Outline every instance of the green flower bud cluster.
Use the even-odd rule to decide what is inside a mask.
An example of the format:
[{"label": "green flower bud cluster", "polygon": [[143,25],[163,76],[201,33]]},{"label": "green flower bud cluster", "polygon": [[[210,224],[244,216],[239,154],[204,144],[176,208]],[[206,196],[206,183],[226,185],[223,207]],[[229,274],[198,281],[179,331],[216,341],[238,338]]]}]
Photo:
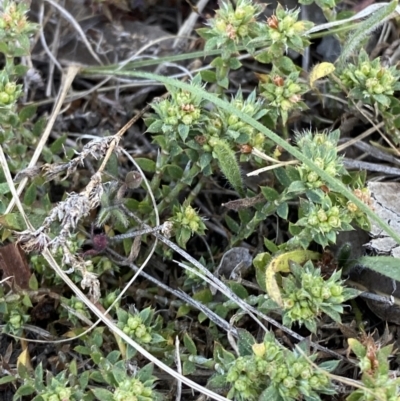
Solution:
[{"label": "green flower bud cluster", "polygon": [[226,378],[227,382],[232,384],[232,388],[228,394],[228,398],[232,398],[233,395],[236,400],[256,400],[262,391],[262,382],[266,382],[268,379],[264,373],[258,369],[258,365],[255,356],[244,356],[236,359],[233,364],[229,369]]},{"label": "green flower bud cluster", "polygon": [[361,379],[363,386],[352,393],[346,398],[346,401],[373,401],[377,400],[394,401],[399,401],[399,396],[398,391],[399,379],[391,377],[389,373],[390,367],[389,358],[393,352],[393,344],[380,348],[374,341],[372,337],[368,336],[361,342],[354,338],[348,339],[349,346],[356,355],[359,360],[359,366],[362,373]]},{"label": "green flower bud cluster", "polygon": [[139,313],[134,315],[130,315],[125,323],[122,328],[123,332],[128,335],[136,339],[141,343],[148,344],[152,341],[151,328],[145,325]]},{"label": "green flower bud cluster", "polygon": [[[181,139],[185,142],[191,130],[199,132],[200,129],[209,118],[204,111],[204,106],[206,102],[202,98],[189,92],[166,85],[167,89],[171,95],[169,99],[166,99],[152,105],[155,113],[145,120],[148,127],[148,132],[153,133],[157,133],[168,134],[170,141]],[[200,75],[194,77],[191,83],[194,87],[202,88],[202,83]]]},{"label": "green flower bud cluster", "polygon": [[[18,4],[14,2],[9,2],[6,6],[3,12],[0,17],[0,39],[7,38],[9,39],[14,38],[22,39],[21,35],[25,35],[33,33],[36,29],[36,24],[29,23],[27,20],[26,15],[29,10],[28,6],[22,2]],[[28,49],[29,47],[29,40],[28,42]]]},{"label": "green flower bud cluster", "polygon": [[334,320],[340,322],[340,315],[343,311],[342,303],[358,294],[354,290],[345,288],[341,279],[341,272],[335,272],[328,280],[324,280],[321,276],[321,271],[313,266],[312,262],[308,261],[303,267],[295,263],[291,263],[290,267],[291,273],[287,276],[282,278],[283,321],[283,323],[289,327],[295,322],[306,326],[310,331],[315,332],[317,327],[317,320],[322,312],[326,313]]},{"label": "green flower bud cluster", "polygon": [[379,57],[370,62],[368,54],[362,49],[359,56],[357,65],[349,63],[339,76],[341,82],[349,91],[349,97],[372,105],[376,103],[382,110],[387,109],[390,105],[394,92],[400,90],[400,72],[395,66],[391,67],[382,67]]},{"label": "green flower bud cluster", "polygon": [[294,10],[285,10],[279,3],[275,15],[267,19],[268,35],[273,44],[277,42],[280,42],[289,47],[290,39],[300,40],[299,46],[303,47],[300,36],[304,35],[307,30],[312,26],[306,21],[298,21],[300,9]]},{"label": "green flower bud cluster", "polygon": [[[267,333],[264,339],[263,343],[253,345],[253,355],[243,356],[236,359],[230,367],[227,374],[226,379],[227,383],[232,383],[232,387],[227,397],[237,400],[246,400],[250,401],[257,400],[262,392],[272,387],[282,400],[287,401],[298,400],[305,396],[309,397],[313,396],[313,399],[319,399],[318,393],[333,394],[329,378],[319,370],[314,369],[305,356],[298,351],[291,351],[282,347],[275,339],[272,333]],[[315,359],[315,356],[310,356],[311,361]]]},{"label": "green flower bud cluster", "polygon": [[292,72],[287,77],[283,77],[274,67],[270,75],[260,75],[260,80],[259,87],[260,95],[266,99],[267,109],[272,115],[274,119],[281,115],[283,124],[285,124],[288,118],[289,112],[295,109],[305,109],[306,105],[301,100],[303,94],[309,89],[303,84],[299,83],[299,72]]},{"label": "green flower bud cluster", "polygon": [[335,231],[342,228],[343,217],[347,217],[347,222],[351,222],[351,218],[346,214],[341,213],[341,211],[338,206],[326,207],[319,205],[310,204],[310,212],[307,216],[307,222],[309,226],[311,226],[317,230],[322,233],[328,233],[331,231]]},{"label": "green flower bud cluster", "polygon": [[350,223],[353,221],[353,214],[346,208],[335,202],[338,201],[334,195],[325,194],[320,190],[314,190],[314,192],[319,199],[319,204],[313,202],[308,200],[300,199],[301,218],[296,223],[296,227],[304,227],[303,231],[297,234],[293,241],[297,240],[306,239],[307,245],[311,239],[324,247],[331,243],[335,243],[337,233],[341,231],[350,231],[353,229]]},{"label": "green flower bud cluster", "polygon": [[198,214],[194,208],[186,202],[182,205],[178,205],[174,206],[173,211],[173,215],[170,220],[173,222],[175,234],[178,243],[180,247],[185,247],[187,242],[194,233],[196,233],[200,235],[204,235],[206,227],[202,219]]},{"label": "green flower bud cluster", "polygon": [[113,395],[113,401],[153,401],[153,392],[152,388],[147,386],[139,380],[135,378],[129,378],[122,381],[116,389]]},{"label": "green flower bud cluster", "polygon": [[[104,298],[102,302],[104,307],[107,309],[110,307],[117,298],[120,292],[121,291],[117,290],[115,291],[109,292]],[[120,302],[116,303],[119,304],[119,303]]]},{"label": "green flower bud cluster", "polygon": [[[72,393],[71,388],[65,387],[66,386],[57,385],[54,389],[54,390],[49,389],[45,392],[41,394],[40,395],[44,401],[63,401],[70,400],[71,394]],[[50,386],[54,388],[54,385]]]},{"label": "green flower bud cluster", "polygon": [[262,33],[260,36],[264,37],[271,42],[271,45],[257,56],[257,60],[263,63],[269,63],[283,56],[284,53],[289,49],[302,53],[303,51],[309,44],[306,33],[313,25],[313,23],[309,21],[298,21],[300,9],[294,10],[288,10],[278,3],[275,14],[268,18],[267,19],[267,23],[262,26]]},{"label": "green flower bud cluster", "polygon": [[[224,110],[218,110],[217,120],[221,121],[222,125],[217,135],[235,143],[240,145],[247,144],[253,147],[263,148],[263,144],[265,141],[265,136],[259,133],[259,131],[241,120],[237,115],[228,113]],[[231,100],[231,104],[237,109],[242,112],[257,120],[261,119],[267,112],[266,108],[262,108],[263,104],[263,100],[257,100],[255,90],[250,94],[246,100],[244,100],[242,92],[239,90],[236,96]]]},{"label": "green flower bud cluster", "polygon": [[[336,130],[329,133],[318,133],[314,135],[309,131],[306,131],[298,135],[296,139],[297,145],[306,157],[332,177],[340,176],[346,173],[342,160],[337,154],[336,146],[340,137],[340,130]],[[300,179],[304,182],[307,188],[312,189],[322,187],[325,183],[316,171],[304,164],[302,164],[296,168],[300,175]]]},{"label": "green flower bud cluster", "polygon": [[237,0],[235,9],[231,1],[223,1],[220,7],[216,12],[215,17],[208,21],[209,28],[202,28],[197,30],[198,34],[207,40],[205,48],[208,49],[223,47],[231,51],[235,50],[237,44],[242,43],[246,43],[253,38],[258,36],[260,24],[256,22],[256,18],[262,11],[264,7],[258,4],[254,4],[251,0]]},{"label": "green flower bud cluster", "polygon": [[7,83],[0,82],[0,107],[6,107],[8,108],[15,104],[19,97],[22,92],[22,85],[18,85],[14,82],[5,82]]}]

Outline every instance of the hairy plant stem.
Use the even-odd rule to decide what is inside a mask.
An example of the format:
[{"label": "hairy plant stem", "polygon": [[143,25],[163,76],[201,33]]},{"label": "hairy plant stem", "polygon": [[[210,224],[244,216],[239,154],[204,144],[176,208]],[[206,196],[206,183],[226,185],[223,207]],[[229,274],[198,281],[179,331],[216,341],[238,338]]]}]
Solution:
[{"label": "hairy plant stem", "polygon": [[187,198],[187,202],[190,204],[196,199],[200,192],[203,187],[204,182],[202,181],[204,180],[198,180],[200,181],[196,184],[195,188],[192,189]]},{"label": "hairy plant stem", "polygon": [[[170,157],[169,153],[168,153],[161,149],[160,153],[158,155],[156,163],[156,170],[154,175],[150,183],[150,187],[153,192],[155,192],[160,186],[163,174],[162,170],[164,166],[168,164]],[[145,200],[150,200],[147,196]]]}]

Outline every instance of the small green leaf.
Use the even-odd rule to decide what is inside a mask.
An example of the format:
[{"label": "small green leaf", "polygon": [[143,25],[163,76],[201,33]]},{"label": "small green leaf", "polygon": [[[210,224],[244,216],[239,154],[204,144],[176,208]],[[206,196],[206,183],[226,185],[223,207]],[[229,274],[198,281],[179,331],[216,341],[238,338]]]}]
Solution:
[{"label": "small green leaf", "polygon": [[135,160],[136,162],[143,171],[151,173],[154,173],[156,169],[156,164],[153,160],[145,158],[135,158]]},{"label": "small green leaf", "polygon": [[37,188],[35,184],[33,183],[31,183],[27,189],[24,195],[23,203],[27,206],[31,206],[35,201],[37,196]]},{"label": "small green leaf", "polygon": [[2,195],[6,194],[10,192],[10,189],[8,183],[4,182],[5,183],[0,183],[0,195]]},{"label": "small green leaf", "polygon": [[218,85],[225,89],[228,89],[229,85],[229,78],[226,76],[223,77],[219,79],[217,79],[217,81]]},{"label": "small green leaf", "polygon": [[118,177],[119,169],[119,162],[116,153],[112,153],[110,156],[109,160],[107,161],[105,169],[110,175],[114,177]]},{"label": "small green leaf", "polygon": [[7,43],[4,42],[0,42],[0,52],[6,55],[10,54],[10,51],[8,46]]},{"label": "small green leaf", "polygon": [[186,304],[179,307],[177,313],[176,318],[179,318],[185,316],[190,312],[191,308],[189,305]]},{"label": "small green leaf", "polygon": [[256,275],[256,279],[258,284],[263,291],[266,291],[266,271],[267,267],[271,260],[271,255],[267,253],[261,253],[256,256],[253,261],[253,265],[255,266]]},{"label": "small green leaf", "polygon": [[272,55],[270,51],[267,50],[263,51],[262,51],[256,55],[255,60],[263,64],[267,64],[271,62],[272,58]]},{"label": "small green leaf", "polygon": [[206,304],[212,301],[213,297],[210,289],[206,288],[206,289],[201,290],[193,294],[193,298],[194,300],[202,302],[204,304]]},{"label": "small green leaf", "polygon": [[261,186],[260,188],[264,197],[269,201],[272,202],[278,199],[280,195],[274,188],[266,186]]},{"label": "small green leaf", "polygon": [[147,128],[146,132],[153,133],[160,133],[162,132],[162,128],[164,124],[162,120],[156,120]]},{"label": "small green leaf", "polygon": [[91,390],[96,398],[97,399],[100,401],[112,401],[114,400],[113,393],[103,388],[92,388]]},{"label": "small green leaf", "polygon": [[149,380],[151,380],[153,374],[154,368],[154,364],[152,363],[148,363],[148,364],[142,367],[137,374],[137,377],[140,381],[145,382]]},{"label": "small green leaf", "polygon": [[318,367],[328,372],[332,372],[337,368],[340,363],[340,361],[336,360],[329,360],[331,361],[326,361],[318,364]]},{"label": "small green leaf", "polygon": [[200,72],[201,77],[204,82],[213,83],[217,82],[216,81],[216,75],[214,71],[206,70],[204,70]]},{"label": "small green leaf", "polygon": [[240,68],[242,65],[242,64],[239,60],[239,59],[235,57],[231,57],[229,61],[229,65],[232,70],[236,70]]},{"label": "small green leaf", "polygon": [[281,398],[277,389],[272,385],[271,385],[265,390],[264,390],[258,399],[258,401],[272,401],[281,400]]},{"label": "small green leaf", "polygon": [[34,273],[30,276],[29,281],[29,289],[34,291],[38,290],[38,282],[36,277]]},{"label": "small green leaf", "polygon": [[183,174],[183,170],[182,168],[178,166],[173,164],[169,164],[164,167],[165,170],[169,176],[173,181],[178,181],[182,178]]},{"label": "small green leaf", "polygon": [[0,225],[2,225],[7,228],[12,230],[21,231],[25,228],[25,223],[22,217],[19,213],[11,213],[4,215],[0,216]]},{"label": "small green leaf", "polygon": [[149,307],[148,307],[140,311],[139,315],[142,320],[144,324],[149,324],[151,321],[154,315],[154,314],[153,310]]},{"label": "small green leaf", "polygon": [[245,287],[241,284],[236,282],[237,281],[229,281],[228,284],[229,287],[239,298],[244,299],[248,297],[249,296],[248,292]]},{"label": "small green leaf", "polygon": [[282,203],[278,206],[277,211],[278,216],[283,219],[286,220],[288,215],[288,205],[285,201],[284,203]]},{"label": "small green leaf", "polygon": [[244,329],[239,328],[237,329],[238,333],[238,343],[237,343],[239,351],[239,355],[242,356],[249,356],[253,355],[253,352],[252,347],[256,342],[255,338],[253,337],[251,333]]},{"label": "small green leaf", "polygon": [[287,188],[287,193],[301,193],[305,191],[307,189],[302,181],[293,181]]},{"label": "small green leaf", "polygon": [[1,378],[0,379],[0,385],[1,385],[12,382],[17,380],[17,377],[13,376],[5,376]]},{"label": "small green leaf", "polygon": [[225,216],[225,221],[228,227],[233,233],[238,234],[240,229],[240,227],[238,223],[233,219],[230,216],[226,215]]},{"label": "small green leaf", "polygon": [[189,134],[189,126],[188,126],[184,124],[179,124],[178,127],[178,131],[179,135],[181,138],[183,142],[185,142]]},{"label": "small green leaf", "polygon": [[107,355],[107,360],[113,365],[118,361],[121,355],[121,353],[119,351],[115,350],[111,352]]},{"label": "small green leaf", "polygon": [[32,394],[35,392],[35,388],[33,385],[29,384],[26,384],[19,387],[16,392],[15,395],[22,396],[27,396]]},{"label": "small green leaf", "polygon": [[264,245],[271,254],[273,254],[279,251],[279,247],[273,242],[270,240],[266,238],[264,238]]},{"label": "small green leaf", "polygon": [[359,359],[361,359],[365,357],[367,352],[366,347],[361,344],[357,339],[353,338],[350,338],[346,341],[348,341],[349,346],[354,353],[357,357]]},{"label": "small green leaf", "polygon": [[280,167],[274,170],[274,173],[276,177],[283,186],[287,188],[291,184],[291,180],[287,174],[285,170],[285,169]]},{"label": "small green leaf", "polygon": [[188,361],[184,361],[182,367],[182,372],[184,376],[186,376],[190,375],[194,373],[196,369],[196,365],[192,362]]},{"label": "small green leaf", "polygon": [[79,382],[80,388],[85,389],[87,386],[89,382],[90,375],[90,371],[84,371],[86,372],[79,373]]},{"label": "small green leaf", "polygon": [[19,119],[21,123],[24,123],[25,122],[35,115],[37,110],[37,106],[32,104],[33,105],[30,105],[23,107],[19,113]]},{"label": "small green leaf", "polygon": [[188,352],[192,355],[197,355],[197,349],[195,344],[191,337],[187,334],[189,333],[185,333],[183,338],[184,344]]},{"label": "small green leaf", "polygon": [[63,145],[64,145],[67,138],[67,137],[66,133],[58,138],[51,144],[50,149],[53,154],[57,154],[61,152],[63,149]]},{"label": "small green leaf", "polygon": [[198,315],[198,319],[199,323],[203,323],[204,321],[208,319],[207,315],[206,315],[202,312],[201,311]]}]

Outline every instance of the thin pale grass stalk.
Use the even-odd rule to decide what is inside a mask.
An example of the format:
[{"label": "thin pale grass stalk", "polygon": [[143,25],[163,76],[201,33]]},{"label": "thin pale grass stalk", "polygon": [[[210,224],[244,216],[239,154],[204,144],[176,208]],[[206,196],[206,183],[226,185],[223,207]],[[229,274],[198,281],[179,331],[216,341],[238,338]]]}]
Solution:
[{"label": "thin pale grass stalk", "polygon": [[203,11],[209,0],[199,0],[195,6],[192,6],[192,11],[180,28],[177,36],[178,36],[175,40],[173,44],[173,50],[180,46],[183,40],[192,32],[197,21],[199,17]]},{"label": "thin pale grass stalk", "polygon": [[373,124],[373,126],[361,134],[354,138],[343,144],[338,146],[337,149],[339,152],[353,145],[353,144],[362,140],[369,136],[384,126],[384,122],[383,121],[378,124]]},{"label": "thin pale grass stalk", "polygon": [[[51,52],[57,60],[58,51],[59,47],[60,32],[61,30],[61,25],[60,23],[56,25],[56,26],[51,45]],[[49,63],[49,70],[47,80],[46,97],[51,96],[52,92],[52,87],[54,82],[53,77],[54,75],[55,63],[51,61]],[[43,37],[43,41],[45,41],[44,33],[44,29],[40,29],[40,31]],[[63,0],[62,3],[63,7],[65,4],[65,0]],[[43,2],[41,6],[45,6]]]},{"label": "thin pale grass stalk", "polygon": [[23,218],[27,228],[31,230],[34,230],[34,228],[31,224],[24,211],[23,206],[19,198],[19,196],[14,185],[13,181],[3,149],[2,145],[0,143],[0,164],[11,192],[13,199],[15,198],[15,203],[20,213]]},{"label": "thin pale grass stalk", "polygon": [[64,8],[52,0],[44,0],[50,4],[60,12],[63,17],[69,21],[77,32],[79,36],[94,59],[101,65],[103,65],[102,61],[100,59],[96,53],[95,53],[86,37],[86,35],[83,31],[81,27],[74,17]]},{"label": "thin pale grass stalk", "polygon": [[[175,341],[175,361],[177,368],[177,372],[182,375],[182,368],[180,356],[180,343],[179,338],[180,337],[176,336]],[[182,382],[179,380],[177,380],[177,387],[176,392],[175,401],[181,401],[182,389]]]},{"label": "thin pale grass stalk", "polygon": [[[235,339],[232,335],[232,331],[228,331],[227,333],[227,337],[228,341],[235,353],[236,353],[237,357],[241,357],[238,345]],[[240,318],[245,314],[241,311],[239,311],[232,316],[229,322],[229,323],[231,327],[235,327],[236,320],[240,320]]]},{"label": "thin pale grass stalk", "polygon": [[[391,3],[377,3],[369,6],[353,16],[345,19],[330,22],[323,24],[318,25],[313,27],[304,34],[309,36],[309,34],[323,30],[328,30],[333,27],[338,26],[354,21],[364,18],[378,11],[382,8],[390,4]],[[400,6],[396,6],[396,12],[400,15]]]},{"label": "thin pale grass stalk", "polygon": [[284,162],[277,160],[265,154],[259,150],[255,148],[253,148],[251,153],[255,156],[256,156],[266,161],[274,163],[273,165],[268,166],[258,169],[246,174],[246,176],[256,176],[264,172],[273,170],[277,168],[282,167],[289,165],[297,164],[300,163],[296,160],[293,160]]},{"label": "thin pale grass stalk", "polygon": [[[212,322],[226,331],[233,331],[234,336],[238,336],[236,328],[231,328],[227,322],[214,312],[206,306],[195,300],[194,300],[183,291],[178,289],[178,291],[168,286],[142,270],[140,273],[142,277],[155,284],[160,288],[193,307],[204,313],[208,318]],[[133,270],[138,272],[139,268],[116,252],[111,249],[107,249],[107,255],[111,261],[117,265],[130,267]]]},{"label": "thin pale grass stalk", "polygon": [[297,164],[300,163],[296,160],[291,160],[293,161],[283,162],[279,164],[276,164],[258,169],[246,174],[246,176],[256,176],[264,172],[269,171],[282,167],[289,165]]},{"label": "thin pale grass stalk", "polygon": [[[53,128],[55,122],[63,103],[67,93],[74,79],[80,68],[81,67],[75,66],[70,66],[67,71],[67,72],[63,77],[62,84],[50,117],[43,133],[37,146],[30,162],[27,168],[33,168],[36,164],[39,159],[41,152],[48,140],[50,134]],[[29,179],[24,177],[18,186],[17,191],[17,197],[13,196],[6,210],[5,214],[10,213],[15,205],[16,200],[20,196],[26,185]]]},{"label": "thin pale grass stalk", "polygon": [[[51,51],[48,46],[45,38],[43,29],[39,29],[39,35],[41,43],[45,52],[48,56],[50,60],[49,61],[50,66],[54,66],[50,70],[52,74],[54,67],[55,64],[61,73],[63,71],[62,67],[56,58]],[[44,21],[43,23],[44,13],[44,3],[41,3],[39,10],[38,21],[41,27],[43,27]],[[46,89],[46,96],[49,96],[51,92],[48,90],[50,89],[49,85],[52,81],[52,79],[48,79],[48,85]]]}]

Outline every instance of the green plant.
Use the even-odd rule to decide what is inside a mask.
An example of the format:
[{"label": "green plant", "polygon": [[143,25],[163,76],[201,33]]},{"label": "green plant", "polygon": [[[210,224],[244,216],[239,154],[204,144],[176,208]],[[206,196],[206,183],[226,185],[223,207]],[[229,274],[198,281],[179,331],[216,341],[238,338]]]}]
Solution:
[{"label": "green plant", "polygon": [[325,281],[321,275],[321,271],[313,266],[312,262],[308,261],[303,267],[291,261],[290,266],[291,275],[282,278],[283,319],[283,323],[290,327],[294,321],[305,325],[312,332],[316,332],[317,327],[317,323],[316,319],[323,313],[328,314],[334,321],[341,322],[340,314],[344,313],[342,304],[346,301],[357,296],[359,292],[353,289],[344,287],[340,271],[334,273]]},{"label": "green plant", "polygon": [[[400,235],[373,213],[365,172],[348,172],[339,153],[340,130],[333,130],[343,113],[353,106],[375,122],[382,120],[396,139],[399,104],[396,97],[399,74],[395,68],[382,66],[379,59],[369,60],[367,53],[353,54],[370,32],[396,10],[397,1],[379,6],[368,18],[336,19],[334,0],[316,0],[329,21],[327,25],[316,26],[301,19],[300,10],[288,10],[279,5],[272,16],[262,21],[263,7],[249,0],[225,1],[198,33],[204,41],[204,52],[83,69],[82,77],[92,74],[153,79],[165,84],[167,93],[152,103],[115,135],[93,139],[76,151],[64,134],[43,149],[40,167],[22,173],[31,180],[18,204],[19,210],[1,217],[3,239],[9,238],[13,230],[26,252],[40,252],[28,258],[43,292],[19,292],[17,288],[0,293],[0,315],[7,333],[22,335],[44,301],[47,289],[55,303],[52,312],[58,318],[46,324],[50,333],[82,336],[73,339],[56,375],[46,371],[39,363],[32,374],[24,363],[0,381],[0,386],[12,382],[17,389],[14,400],[35,395],[37,401],[91,400],[112,401],[162,400],[152,366],[143,361],[146,357],[170,374],[179,371],[175,378],[214,399],[257,400],[316,400],[334,394],[330,373],[338,364],[334,361],[317,364],[317,353],[310,355],[300,334],[313,332],[309,346],[342,357],[321,346],[320,336],[327,329],[320,322],[340,321],[346,301],[358,295],[357,291],[347,288],[334,256],[328,264],[319,252],[337,242],[338,234],[359,227],[368,232],[370,217],[398,241]],[[4,68],[0,73],[0,134],[3,171],[0,175],[1,213],[11,208],[16,199],[12,180],[14,174],[28,165],[28,158],[44,127],[33,104],[20,109],[18,102],[25,90],[20,79],[27,68],[17,64],[19,57],[29,55],[29,37],[36,27],[26,21],[26,5],[4,2],[3,18],[0,22],[0,50],[5,56]],[[334,65],[323,61],[308,78],[292,51],[303,54],[314,38],[333,33],[343,40],[343,31],[354,31],[344,43],[337,72]],[[141,67],[197,57],[210,64],[186,82],[141,71]],[[361,356],[366,388],[357,390],[349,399],[364,399],[382,383],[387,387],[386,399],[398,397],[385,362],[379,373],[367,366],[369,354],[353,343],[357,356]],[[126,151],[122,134],[143,115],[147,129],[144,140],[151,151]],[[242,72],[245,58],[258,61],[251,67],[260,72],[237,81],[231,71]],[[208,370],[207,388],[186,377],[197,377],[197,368]],[[61,201],[52,203],[48,195],[54,183],[61,188]],[[273,326],[289,337],[287,349],[274,338]],[[242,326],[255,333],[266,332],[265,321],[272,325],[260,344]],[[92,328],[95,315],[111,329]],[[338,95],[334,99],[326,93],[329,83],[334,85]],[[391,261],[389,277],[396,277],[396,265]],[[265,174],[251,183],[246,174]],[[350,103],[344,106],[337,98],[349,95]],[[75,351],[88,363],[75,362]],[[378,355],[378,361],[389,355],[387,350]],[[76,285],[89,290],[86,297]],[[65,351],[55,344],[57,355]],[[294,122],[301,131],[294,135]]]}]

